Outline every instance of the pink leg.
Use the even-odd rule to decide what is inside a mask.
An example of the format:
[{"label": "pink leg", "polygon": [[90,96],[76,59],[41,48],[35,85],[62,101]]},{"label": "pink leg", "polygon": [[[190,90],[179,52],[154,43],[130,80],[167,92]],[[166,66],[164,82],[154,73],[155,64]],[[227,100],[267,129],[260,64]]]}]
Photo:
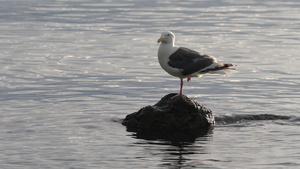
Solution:
[{"label": "pink leg", "polygon": [[191,79],[192,78],[187,78],[188,83]]},{"label": "pink leg", "polygon": [[172,99],[176,98],[174,97],[182,96],[182,92],[183,84],[183,79],[179,79],[181,80],[180,89],[180,93],[179,93],[176,95],[170,98]]},{"label": "pink leg", "polygon": [[183,83],[183,79],[179,79],[181,80],[180,89],[180,94],[179,92],[180,96],[182,95]]}]

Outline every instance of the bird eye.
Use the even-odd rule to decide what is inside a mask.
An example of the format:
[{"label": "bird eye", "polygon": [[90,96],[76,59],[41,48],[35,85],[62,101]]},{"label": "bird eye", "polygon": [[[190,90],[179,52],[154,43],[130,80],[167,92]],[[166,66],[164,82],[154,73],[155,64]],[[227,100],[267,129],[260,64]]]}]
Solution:
[{"label": "bird eye", "polygon": [[170,36],[170,34],[167,34],[167,36]]}]

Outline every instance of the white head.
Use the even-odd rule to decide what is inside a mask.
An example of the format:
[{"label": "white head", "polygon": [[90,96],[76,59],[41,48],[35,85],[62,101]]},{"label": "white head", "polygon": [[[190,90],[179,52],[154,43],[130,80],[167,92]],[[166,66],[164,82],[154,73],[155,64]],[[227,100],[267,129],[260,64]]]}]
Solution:
[{"label": "white head", "polygon": [[174,46],[175,39],[175,35],[170,31],[165,31],[167,32],[163,32],[162,31],[161,36],[158,40],[157,42],[159,43],[160,42],[164,44],[173,44]]}]

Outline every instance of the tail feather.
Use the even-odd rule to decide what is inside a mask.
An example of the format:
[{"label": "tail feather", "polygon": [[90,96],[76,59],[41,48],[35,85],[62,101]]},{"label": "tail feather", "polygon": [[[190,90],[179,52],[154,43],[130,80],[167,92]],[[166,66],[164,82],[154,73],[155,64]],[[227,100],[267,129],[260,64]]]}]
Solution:
[{"label": "tail feather", "polygon": [[233,68],[231,68],[235,65],[228,63],[219,63],[219,66],[209,69],[205,69],[207,70],[200,72],[203,73],[218,74],[228,74],[230,70],[236,70]]}]

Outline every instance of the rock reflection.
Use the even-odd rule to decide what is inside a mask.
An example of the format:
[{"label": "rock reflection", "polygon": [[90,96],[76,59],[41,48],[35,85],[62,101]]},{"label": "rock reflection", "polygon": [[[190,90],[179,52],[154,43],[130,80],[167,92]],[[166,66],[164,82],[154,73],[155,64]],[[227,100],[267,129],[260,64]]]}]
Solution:
[{"label": "rock reflection", "polygon": [[212,134],[213,127],[207,127],[207,128],[191,130],[187,131],[176,131],[172,132],[152,131],[147,131],[143,130],[138,132],[135,132],[133,135],[135,138],[149,140],[162,140],[170,142],[170,144],[174,145],[178,145],[178,144],[187,142],[188,143],[193,143],[199,137],[204,137],[208,135]]},{"label": "rock reflection", "polygon": [[191,167],[196,167],[196,165],[200,165],[192,162],[197,154],[207,154],[209,153],[205,144],[210,142],[213,132],[211,126],[210,128],[192,131],[184,132],[165,133],[161,132],[137,132],[131,135],[139,141],[133,144],[143,147],[146,151],[151,153],[152,158],[161,158],[159,166],[162,167],[172,168]]}]

